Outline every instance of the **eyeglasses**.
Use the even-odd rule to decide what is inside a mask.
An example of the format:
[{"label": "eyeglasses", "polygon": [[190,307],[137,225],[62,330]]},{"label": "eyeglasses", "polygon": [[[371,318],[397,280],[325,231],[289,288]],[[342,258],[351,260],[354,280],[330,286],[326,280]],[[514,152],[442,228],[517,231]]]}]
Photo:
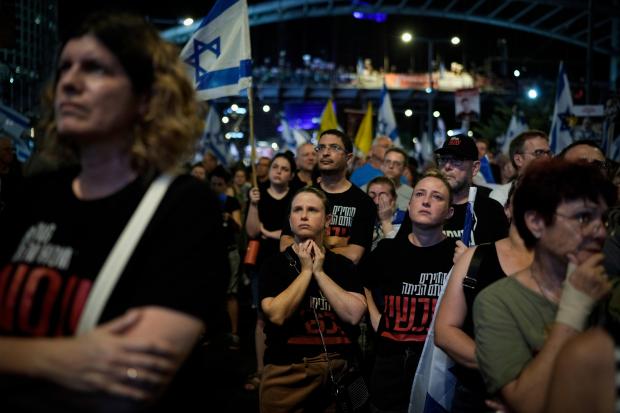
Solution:
[{"label": "eyeglasses", "polygon": [[320,144],[315,147],[315,152],[320,153],[326,151],[331,152],[329,153],[335,152],[333,153],[343,152],[346,150],[340,146],[336,144],[334,144],[326,145]]},{"label": "eyeglasses", "polygon": [[449,162],[453,166],[457,168],[461,168],[466,160],[465,159],[449,157],[437,157],[436,160],[437,163],[440,168],[446,166]]},{"label": "eyeglasses", "polygon": [[571,221],[577,222],[580,228],[582,235],[591,234],[597,234],[602,225],[606,230],[608,227],[608,213],[598,214],[592,211],[583,211],[571,216],[562,214],[557,212],[554,215],[558,216]]},{"label": "eyeglasses", "polygon": [[547,149],[548,150],[542,149],[537,149],[532,152],[517,152],[524,155],[530,155],[536,158],[547,157],[551,157],[553,156],[553,152],[551,150]]}]

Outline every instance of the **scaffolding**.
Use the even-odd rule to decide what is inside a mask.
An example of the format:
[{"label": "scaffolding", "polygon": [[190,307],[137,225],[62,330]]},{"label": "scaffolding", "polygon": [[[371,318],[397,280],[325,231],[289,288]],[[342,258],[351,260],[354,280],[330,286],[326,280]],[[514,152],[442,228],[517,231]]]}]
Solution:
[{"label": "scaffolding", "polygon": [[0,0],[0,72],[0,101],[32,119],[38,117],[39,113],[41,90],[52,71],[56,48],[58,43],[58,16],[56,0]]}]

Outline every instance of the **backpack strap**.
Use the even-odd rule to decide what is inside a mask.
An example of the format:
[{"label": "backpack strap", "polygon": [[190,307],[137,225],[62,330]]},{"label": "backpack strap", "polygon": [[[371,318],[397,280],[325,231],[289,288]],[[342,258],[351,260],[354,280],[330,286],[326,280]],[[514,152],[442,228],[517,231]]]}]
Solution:
[{"label": "backpack strap", "polygon": [[476,247],[468,268],[467,273],[462,282],[464,294],[469,309],[470,308],[476,295],[478,292],[478,282],[480,266],[482,261],[492,245],[491,243],[484,243],[486,244],[481,244]]}]

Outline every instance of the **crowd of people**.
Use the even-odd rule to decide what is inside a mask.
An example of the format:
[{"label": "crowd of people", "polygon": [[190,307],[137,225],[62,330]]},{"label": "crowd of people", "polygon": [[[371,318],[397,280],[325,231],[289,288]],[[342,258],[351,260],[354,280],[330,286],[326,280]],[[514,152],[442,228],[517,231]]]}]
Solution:
[{"label": "crowd of people", "polygon": [[[157,32],[140,18],[122,15],[98,15],[87,21],[63,45],[56,73],[43,99],[45,141],[39,154],[49,170],[21,180],[14,171],[8,139],[0,138],[0,380],[2,411],[23,412],[193,411],[198,404],[218,412],[218,406],[204,406],[200,357],[216,334],[225,330],[229,352],[252,346],[256,368],[243,385],[244,391],[256,393],[261,413],[335,411],[337,399],[334,390],[338,378],[355,369],[366,381],[368,396],[359,412],[410,412],[412,384],[434,321],[434,343],[454,361],[457,384],[450,404],[452,412],[539,412],[618,411],[616,376],[620,343],[620,289],[616,287],[620,266],[620,237],[616,172],[593,141],[577,141],[553,157],[545,132],[527,130],[512,140],[508,157],[513,171],[490,187],[481,178],[481,161],[490,143],[465,136],[448,137],[431,164],[418,171],[407,154],[387,137],[376,137],[366,160],[355,161],[351,137],[336,129],[321,132],[316,143],[301,144],[296,151],[256,159],[254,167],[223,165],[208,151],[197,165],[185,164],[203,127],[199,107],[174,47],[162,41]],[[241,323],[240,291],[251,291],[252,319]],[[242,325],[252,326],[252,343],[242,343]]]}]

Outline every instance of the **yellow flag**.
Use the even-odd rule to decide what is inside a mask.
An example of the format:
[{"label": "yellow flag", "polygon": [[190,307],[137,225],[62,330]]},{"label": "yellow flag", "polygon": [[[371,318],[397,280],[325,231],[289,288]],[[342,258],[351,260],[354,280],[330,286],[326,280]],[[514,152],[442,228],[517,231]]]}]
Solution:
[{"label": "yellow flag", "polygon": [[340,126],[338,124],[335,112],[334,112],[332,99],[329,99],[325,107],[321,116],[321,120],[320,124],[319,135],[324,131],[332,129],[336,129],[341,130]]},{"label": "yellow flag", "polygon": [[373,127],[372,120],[373,114],[372,105],[369,101],[366,114],[365,114],[359,127],[356,135],[354,143],[359,152],[366,155],[370,149],[372,145],[373,135]]}]

